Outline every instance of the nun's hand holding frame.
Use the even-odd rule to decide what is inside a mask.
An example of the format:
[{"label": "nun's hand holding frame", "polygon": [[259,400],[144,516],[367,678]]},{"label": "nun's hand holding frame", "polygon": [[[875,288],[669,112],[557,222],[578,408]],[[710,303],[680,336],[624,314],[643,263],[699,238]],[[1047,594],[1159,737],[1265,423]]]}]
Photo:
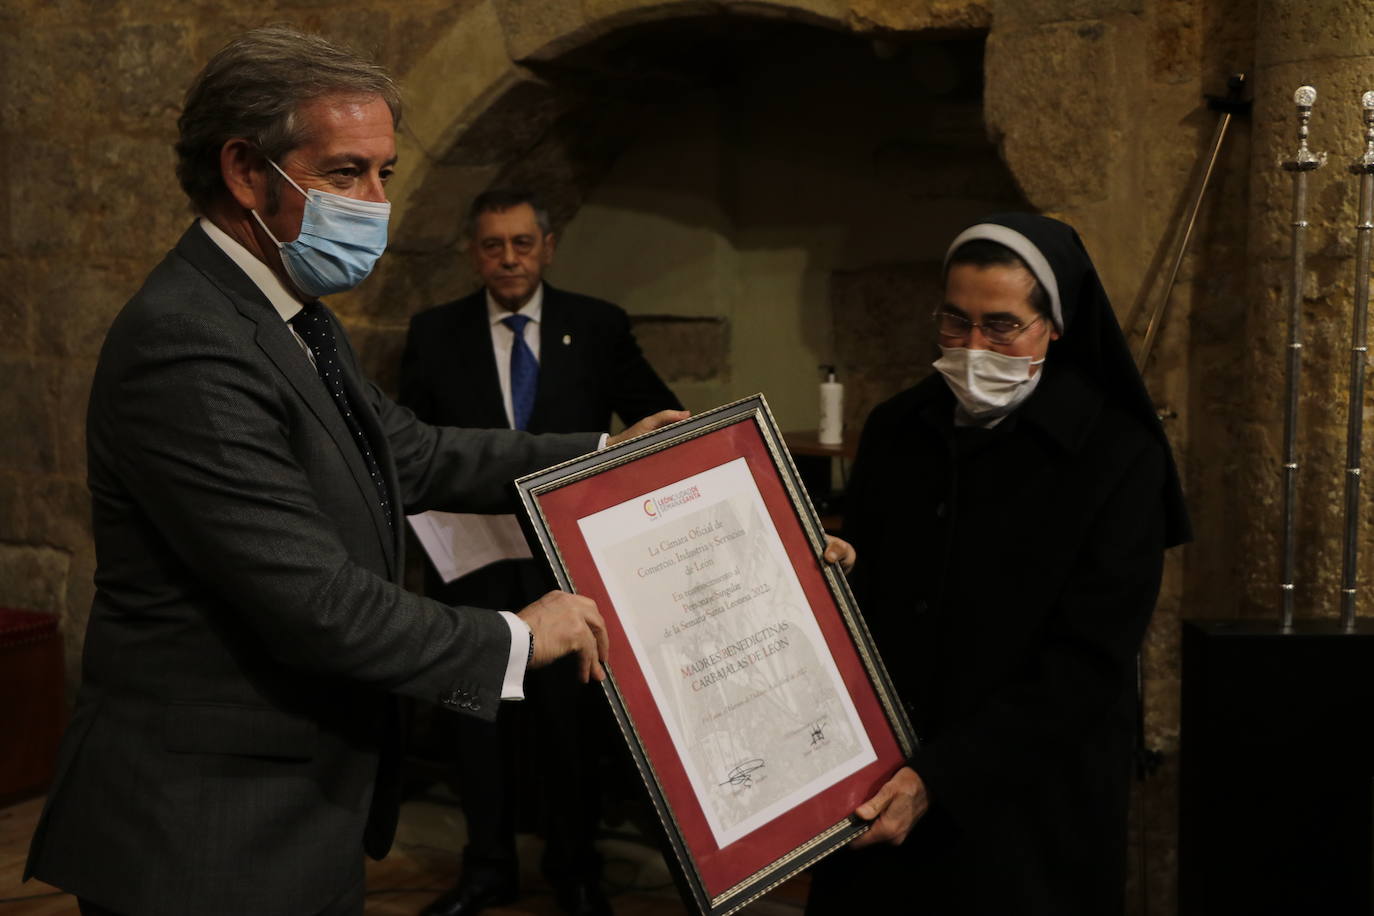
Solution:
[{"label": "nun's hand holding frame", "polygon": [[826,538],[761,394],[516,481],[525,507],[561,588],[594,598],[607,624],[611,645],[604,688],[672,847],[670,863],[692,908],[702,914],[730,914],[864,831],[867,825],[851,813],[911,757],[916,741],[841,573],[822,559]]}]

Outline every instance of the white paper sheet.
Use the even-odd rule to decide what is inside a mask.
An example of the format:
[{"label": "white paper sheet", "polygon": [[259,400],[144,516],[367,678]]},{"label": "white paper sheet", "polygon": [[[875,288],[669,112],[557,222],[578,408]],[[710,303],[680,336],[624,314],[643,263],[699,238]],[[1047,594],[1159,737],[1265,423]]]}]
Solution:
[{"label": "white paper sheet", "polygon": [[528,558],[532,555],[515,515],[482,515],[429,511],[407,518],[434,567],[445,583],[451,582],[479,569],[501,560]]}]

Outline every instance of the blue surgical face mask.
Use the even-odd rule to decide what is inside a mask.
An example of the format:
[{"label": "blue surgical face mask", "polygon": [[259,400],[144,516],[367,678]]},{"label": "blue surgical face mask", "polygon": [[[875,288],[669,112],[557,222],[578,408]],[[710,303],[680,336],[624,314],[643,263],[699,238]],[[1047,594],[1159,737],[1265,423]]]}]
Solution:
[{"label": "blue surgical face mask", "polygon": [[292,281],[300,292],[313,298],[351,290],[367,278],[386,246],[390,203],[362,201],[313,189],[305,192],[275,163],[269,162],[306,200],[298,239],[285,243],[278,241],[255,210],[251,211],[263,229],[280,250],[283,264]]}]

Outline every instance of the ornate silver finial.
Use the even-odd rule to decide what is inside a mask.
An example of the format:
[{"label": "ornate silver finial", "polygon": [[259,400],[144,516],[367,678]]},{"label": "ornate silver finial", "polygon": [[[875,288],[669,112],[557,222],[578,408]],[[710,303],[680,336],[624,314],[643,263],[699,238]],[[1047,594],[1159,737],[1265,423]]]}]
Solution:
[{"label": "ornate silver finial", "polygon": [[1317,93],[1315,88],[1309,85],[1303,85],[1296,90],[1293,97],[1297,113],[1297,137],[1299,145],[1297,152],[1293,159],[1279,163],[1283,169],[1289,171],[1310,171],[1321,167],[1326,162],[1326,153],[1312,153],[1308,147],[1308,128]]},{"label": "ornate silver finial", "polygon": [[1361,103],[1365,128],[1365,149],[1362,155],[1351,164],[1349,169],[1354,174],[1374,173],[1374,89],[1363,93],[1361,97]]}]

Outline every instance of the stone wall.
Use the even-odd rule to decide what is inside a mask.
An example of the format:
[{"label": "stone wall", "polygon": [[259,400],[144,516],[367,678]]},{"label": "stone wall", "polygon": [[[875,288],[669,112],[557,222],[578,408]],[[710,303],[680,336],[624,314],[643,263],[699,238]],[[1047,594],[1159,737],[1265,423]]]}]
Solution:
[{"label": "stone wall", "polygon": [[[0,7],[0,152],[13,177],[0,201],[0,291],[3,443],[0,447],[0,602],[60,615],[74,681],[94,570],[84,472],[82,420],[91,371],[108,321],[191,219],[172,177],[171,145],[180,95],[195,70],[231,34],[253,25],[286,20],[370,50],[400,75],[407,100],[392,247],[375,279],[337,301],[373,373],[390,385],[404,325],[413,311],[467,291],[474,281],[458,252],[458,211],[493,181],[531,181],[550,191],[568,262],[558,265],[569,285],[625,300],[639,316],[642,339],[699,407],[737,391],[752,364],[797,425],[810,422],[814,363],[839,360],[853,379],[850,419],[921,372],[920,345],[878,367],[872,328],[920,333],[899,304],[933,288],[940,243],[976,202],[1019,200],[1078,226],[1126,326],[1138,328],[1139,307],[1159,294],[1165,257],[1217,119],[1202,94],[1221,92],[1231,71],[1252,72],[1256,115],[1233,124],[1147,376],[1179,453],[1196,525],[1196,543],[1169,556],[1165,589],[1145,648],[1147,735],[1166,765],[1137,795],[1132,912],[1171,913],[1179,674],[1178,617],[1272,613],[1276,603],[1278,478],[1288,183],[1274,161],[1292,152],[1290,92],[1302,81],[1322,90],[1312,137],[1334,158],[1313,180],[1300,548],[1303,615],[1332,614],[1339,571],[1339,493],[1355,188],[1343,167],[1359,151],[1355,103],[1374,54],[1374,29],[1359,3],[1279,0],[778,0],[411,0],[357,0],[345,16],[316,0],[249,0],[231,5],[79,0],[10,0]],[[877,61],[904,61],[915,86],[939,86],[945,69],[933,41],[976,40],[983,49],[981,102],[935,100],[908,118],[928,131],[865,136],[872,175],[921,221],[908,250],[877,257],[826,240],[833,224],[807,226],[808,198],[799,192],[781,229],[765,217],[782,195],[724,181],[766,179],[771,131],[750,133],[742,110],[718,89],[748,76],[771,91],[751,101],[786,129],[787,86],[713,67],[718,58],[699,52],[775,42],[820,48],[822,34],[867,42]],[[675,137],[700,151],[696,173],[651,186],[634,169]],[[786,348],[761,347],[744,280],[761,296],[794,290],[769,302],[768,322],[791,323]],[[655,221],[654,271],[613,270],[610,256]],[[850,240],[871,238],[853,211],[826,205]],[[674,296],[661,293],[674,251],[692,251]],[[963,206],[947,207],[929,193],[933,177]],[[687,326],[703,359],[682,359]],[[780,156],[779,174],[806,156]],[[1366,549],[1362,568],[1369,582],[1374,552]],[[959,169],[940,174],[958,148]]]}]

